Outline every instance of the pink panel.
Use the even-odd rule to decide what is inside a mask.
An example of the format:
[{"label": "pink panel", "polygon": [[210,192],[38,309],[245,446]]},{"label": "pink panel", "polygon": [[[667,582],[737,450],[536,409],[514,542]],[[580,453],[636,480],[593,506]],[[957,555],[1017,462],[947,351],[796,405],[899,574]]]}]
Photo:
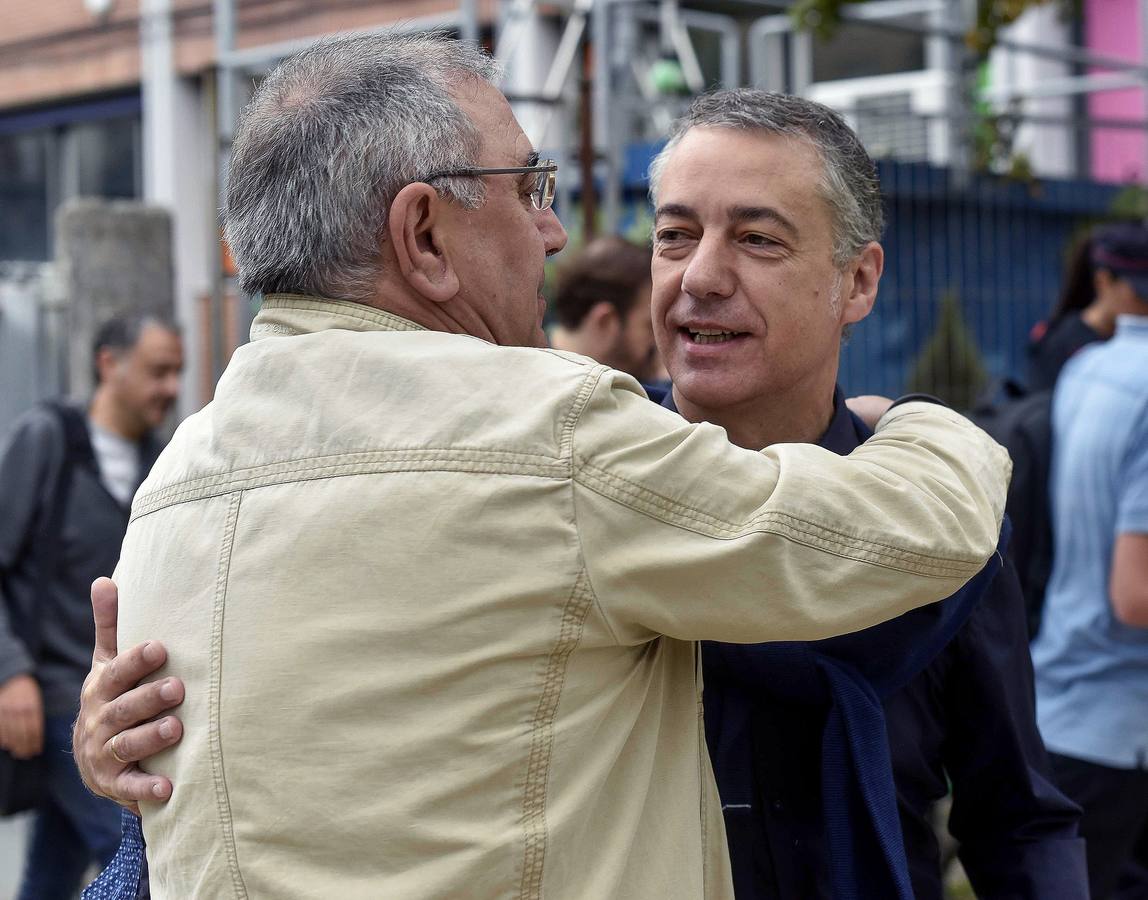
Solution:
[{"label": "pink panel", "polygon": [[[1085,0],[1085,46],[1095,52],[1132,61],[1143,61],[1139,0]],[[1120,129],[1094,129],[1091,138],[1092,176],[1098,180],[1122,182],[1148,180],[1148,137],[1142,132]],[[1144,92],[1138,89],[1093,93],[1089,98],[1089,114],[1096,118],[1144,120],[1146,113]],[[1111,70],[1093,70],[1102,73]]]}]

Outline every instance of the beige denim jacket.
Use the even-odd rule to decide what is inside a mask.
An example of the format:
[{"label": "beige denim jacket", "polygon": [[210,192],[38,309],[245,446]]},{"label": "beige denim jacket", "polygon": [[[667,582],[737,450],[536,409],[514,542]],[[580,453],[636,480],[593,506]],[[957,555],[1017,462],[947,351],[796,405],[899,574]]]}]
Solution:
[{"label": "beige denim jacket", "polygon": [[732,897],[721,812],[703,741],[695,642],[817,639],[868,626],[956,591],[994,552],[1010,466],[1006,453],[961,417],[935,405],[907,404],[887,414],[875,438],[844,459],[811,445],[778,445],[758,454],[732,446],[718,426],[692,425],[648,400],[633,379],[570,353],[497,346],[471,337],[432,332],[364,305],[273,295],[219,383],[214,403],[183,423],[136,498],[119,568],[121,646],[156,637],[169,647],[169,672],[186,680],[183,742],[146,763],[176,784],[168,805],[143,804],[153,896],[163,898],[558,898],[680,900]]}]

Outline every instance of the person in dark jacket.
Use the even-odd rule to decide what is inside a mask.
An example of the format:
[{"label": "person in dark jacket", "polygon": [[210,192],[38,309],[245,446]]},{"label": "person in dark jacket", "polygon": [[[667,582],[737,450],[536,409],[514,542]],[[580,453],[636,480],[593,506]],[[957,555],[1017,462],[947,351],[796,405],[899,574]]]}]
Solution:
[{"label": "person in dark jacket", "polygon": [[1144,228],[1139,223],[1112,223],[1095,228],[1087,238],[1076,245],[1071,253],[1061,294],[1048,320],[1037,323],[1030,332],[1029,357],[1029,391],[1052,390],[1065,363],[1084,347],[1093,343],[1107,340],[1113,336],[1120,308],[1112,290],[1113,272],[1122,273],[1129,261],[1121,258],[1126,232]]},{"label": "person in dark jacket", "polygon": [[[744,645],[705,643],[702,652],[706,738],[723,805],[738,898],[942,898],[942,872],[929,813],[953,783],[952,831],[962,840],[961,857],[980,897],[1086,898],[1083,843],[1076,835],[1080,811],[1055,788],[1036,725],[1024,610],[1015,574],[998,556],[978,578],[951,599],[857,634],[815,643]],[[818,442],[830,452],[846,453],[870,435],[868,427],[848,409],[835,382],[844,329],[866,317],[874,302],[883,265],[881,202],[873,162],[837,113],[803,99],[747,90],[723,92],[697,99],[650,170],[655,212],[652,304],[655,335],[674,387],[658,400],[689,419],[722,425],[733,441],[751,450],[786,441]],[[849,603],[849,584],[842,584],[839,601]]]},{"label": "person in dark jacket", "polygon": [[0,747],[19,759],[43,757],[43,793],[34,815],[20,896],[21,900],[73,898],[90,863],[106,864],[118,847],[120,815],[114,803],[94,797],[83,786],[71,758],[71,728],[95,643],[88,589],[94,579],[113,570],[127,525],[132,497],[160,451],[152,431],[164,421],[176,399],[182,365],[181,340],[173,324],[156,314],[129,314],[110,320],[99,330],[93,347],[97,386],[86,408],[59,401],[38,405],[17,419],[0,449],[0,651]]},{"label": "person in dark jacket", "polygon": [[1105,326],[1105,322],[1095,321],[1096,311],[1089,312],[1095,301],[1094,269],[1092,261],[1093,239],[1090,233],[1071,247],[1060,294],[1048,319],[1037,322],[1030,331],[1027,351],[1029,367],[1027,388],[1033,392],[1053,389],[1062,366],[1082,347],[1111,336],[1111,327],[1102,334],[1099,329]]}]

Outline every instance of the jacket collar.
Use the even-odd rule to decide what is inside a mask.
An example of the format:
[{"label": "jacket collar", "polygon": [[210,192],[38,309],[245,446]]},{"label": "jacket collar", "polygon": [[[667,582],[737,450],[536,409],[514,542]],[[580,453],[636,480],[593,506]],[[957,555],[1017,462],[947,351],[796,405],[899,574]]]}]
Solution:
[{"label": "jacket collar", "polygon": [[292,336],[332,329],[356,331],[384,331],[388,332],[425,331],[424,327],[395,315],[360,303],[294,294],[271,294],[265,296],[251,327],[250,336],[253,341],[275,336]]}]

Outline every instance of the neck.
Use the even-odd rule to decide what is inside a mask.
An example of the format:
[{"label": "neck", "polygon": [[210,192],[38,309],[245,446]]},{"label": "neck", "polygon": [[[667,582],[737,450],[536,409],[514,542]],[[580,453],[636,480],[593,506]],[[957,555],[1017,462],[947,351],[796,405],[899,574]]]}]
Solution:
[{"label": "neck", "polygon": [[1095,302],[1082,312],[1081,317],[1086,324],[1103,337],[1111,337],[1115,330],[1115,323],[1119,310],[1112,307],[1110,303]]},{"label": "neck", "polygon": [[580,344],[577,339],[575,334],[562,326],[555,326],[552,330],[549,337],[550,341],[550,345],[553,349],[570,352],[584,354]]},{"label": "neck", "polygon": [[143,438],[147,431],[146,427],[141,426],[136,418],[126,413],[116,401],[112,391],[107,384],[102,384],[95,390],[89,410],[90,419],[97,427],[125,439],[138,442]]},{"label": "neck", "polygon": [[747,449],[759,450],[776,443],[816,443],[828,428],[834,413],[833,401],[836,371],[834,366],[828,380],[821,378],[779,394],[755,398],[746,402],[717,408],[700,406],[692,403],[674,387],[673,394],[679,413],[690,422],[708,422],[724,427],[731,443]]}]

